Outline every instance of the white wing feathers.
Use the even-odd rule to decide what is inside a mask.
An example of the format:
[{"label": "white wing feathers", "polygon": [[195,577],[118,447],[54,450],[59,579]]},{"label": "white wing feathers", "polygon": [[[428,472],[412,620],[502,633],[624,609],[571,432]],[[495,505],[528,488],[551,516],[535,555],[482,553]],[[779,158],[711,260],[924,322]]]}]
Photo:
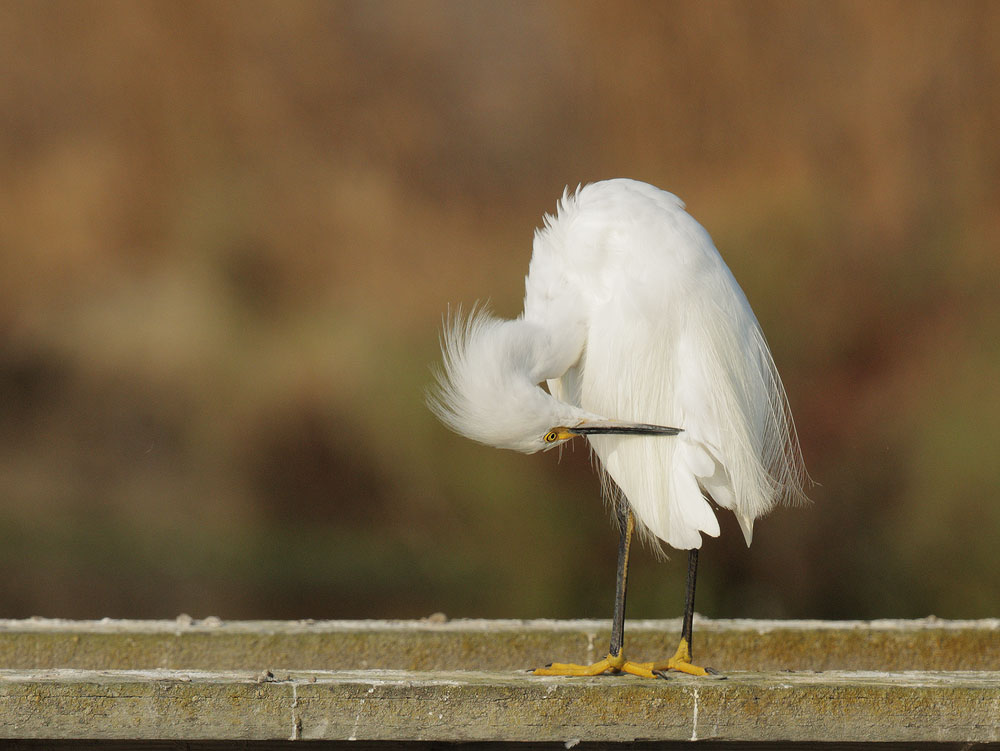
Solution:
[{"label": "white wing feathers", "polygon": [[700,547],[702,534],[719,535],[718,521],[705,495],[735,513],[749,545],[754,521],[782,500],[801,500],[804,471],[783,387],[756,319],[744,295],[706,233],[676,197],[640,183],[611,181],[588,186],[561,201],[559,215],[537,234],[527,288],[524,317],[540,321],[566,318],[569,309],[586,320],[587,336],[583,358],[562,377],[549,382],[551,392],[559,398],[607,418],[676,426],[686,431],[676,438],[601,435],[588,437],[604,468],[632,506],[642,531],[680,550]]}]

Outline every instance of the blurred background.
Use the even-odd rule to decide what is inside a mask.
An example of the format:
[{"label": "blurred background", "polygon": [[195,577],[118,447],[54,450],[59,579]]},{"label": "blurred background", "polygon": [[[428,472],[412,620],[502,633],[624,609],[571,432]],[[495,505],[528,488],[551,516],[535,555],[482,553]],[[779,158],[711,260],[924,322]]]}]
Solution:
[{"label": "blurred background", "polygon": [[[568,185],[625,175],[677,192],[712,235],[757,312],[785,381],[811,476],[813,505],[779,510],[760,522],[749,550],[730,514],[720,512],[724,535],[704,545],[697,611],[711,617],[980,617],[1000,615],[1000,248],[1000,4],[988,2],[161,2],[2,2],[0,21],[0,616],[297,618],[406,617],[610,617],[617,541],[585,448],[531,457],[485,448],[448,433],[423,407],[446,305],[486,300],[504,317],[519,313],[533,230]],[[631,569],[629,614],[675,618],[683,607],[684,554],[660,563],[643,550]]]}]

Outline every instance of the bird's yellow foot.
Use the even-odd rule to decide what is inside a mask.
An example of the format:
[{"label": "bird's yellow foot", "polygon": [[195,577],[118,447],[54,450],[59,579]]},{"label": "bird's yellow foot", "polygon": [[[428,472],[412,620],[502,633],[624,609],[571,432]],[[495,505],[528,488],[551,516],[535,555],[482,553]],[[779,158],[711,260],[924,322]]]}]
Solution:
[{"label": "bird's yellow foot", "polygon": [[704,676],[718,673],[710,668],[705,668],[691,664],[691,659],[689,645],[686,639],[682,638],[675,654],[665,663],[659,663],[651,665],[651,669],[654,674],[659,674],[667,670],[672,670],[696,676]]},{"label": "bird's yellow foot", "polygon": [[610,654],[603,659],[590,665],[584,665],[560,663],[553,663],[543,668],[539,668],[533,671],[533,675],[550,676],[596,676],[607,672],[618,673],[627,673],[641,677],[652,678],[658,677],[653,673],[654,663],[638,663],[626,660],[622,654],[615,656]]}]

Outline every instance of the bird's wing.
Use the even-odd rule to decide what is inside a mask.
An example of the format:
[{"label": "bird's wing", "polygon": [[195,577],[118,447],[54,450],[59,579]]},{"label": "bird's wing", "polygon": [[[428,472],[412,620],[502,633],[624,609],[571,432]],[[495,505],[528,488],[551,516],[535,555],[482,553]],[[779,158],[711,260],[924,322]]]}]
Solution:
[{"label": "bird's wing", "polygon": [[630,502],[642,530],[678,549],[699,548],[702,534],[719,535],[718,522],[704,492],[736,514],[749,544],[753,521],[784,497],[800,497],[803,471],[783,388],[755,317],[743,293],[705,231],[674,196],[634,181],[616,180],[586,186],[574,196],[564,196],[557,219],[546,218],[546,228],[537,234],[525,299],[525,318],[544,323],[556,337],[560,331],[583,345],[574,364],[562,353],[567,370],[549,384],[556,397],[606,418],[680,427],[685,431],[676,438],[602,435],[588,437],[605,470]]},{"label": "bird's wing", "polygon": [[590,441],[605,471],[629,501],[641,529],[676,549],[700,548],[702,532],[715,536],[719,534],[719,527],[713,511],[701,492],[698,476],[710,470],[702,443],[689,434],[693,418],[679,398],[683,381],[675,354],[678,346],[677,333],[671,326],[655,325],[645,320],[630,320],[627,326],[617,326],[607,322],[592,325],[587,343],[580,393],[584,409],[619,419],[682,427],[686,432],[675,438],[628,436],[589,436]]},{"label": "bird's wing", "polygon": [[719,535],[719,525],[703,491],[736,514],[749,544],[753,521],[785,496],[800,492],[801,467],[781,383],[758,324],[746,298],[703,228],[676,203],[663,203],[610,242],[607,263],[588,296],[596,302],[590,313],[579,397],[583,408],[611,418],[678,426],[686,431],[675,439],[633,436],[594,436],[591,441],[606,471],[628,498],[641,524],[655,537],[678,549],[699,548],[702,534]]}]

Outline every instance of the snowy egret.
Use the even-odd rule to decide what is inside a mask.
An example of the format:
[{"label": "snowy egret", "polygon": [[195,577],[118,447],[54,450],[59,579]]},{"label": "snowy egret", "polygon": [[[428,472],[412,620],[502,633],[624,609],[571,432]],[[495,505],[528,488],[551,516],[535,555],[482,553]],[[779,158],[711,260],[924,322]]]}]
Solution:
[{"label": "snowy egret", "polygon": [[[645,183],[620,178],[565,191],[554,216],[546,215],[534,238],[522,316],[514,320],[500,320],[481,307],[447,320],[442,341],[444,367],[427,403],[452,430],[487,445],[530,453],[561,445],[577,436],[585,436],[599,460],[605,495],[613,502],[620,532],[615,606],[608,657],[592,665],[554,663],[534,672],[543,675],[594,675],[609,671],[653,677],[668,669],[704,676],[707,670],[691,663],[691,641],[698,554],[703,534],[717,537],[721,531],[712,504],[733,511],[749,546],[755,519],[783,501],[803,500],[804,467],[785,392],[754,312],[706,231],[688,214],[679,198]],[[625,660],[623,644],[628,558],[634,530],[659,551],[663,544],[689,551],[686,596],[680,643],[674,655],[662,663]]]}]

